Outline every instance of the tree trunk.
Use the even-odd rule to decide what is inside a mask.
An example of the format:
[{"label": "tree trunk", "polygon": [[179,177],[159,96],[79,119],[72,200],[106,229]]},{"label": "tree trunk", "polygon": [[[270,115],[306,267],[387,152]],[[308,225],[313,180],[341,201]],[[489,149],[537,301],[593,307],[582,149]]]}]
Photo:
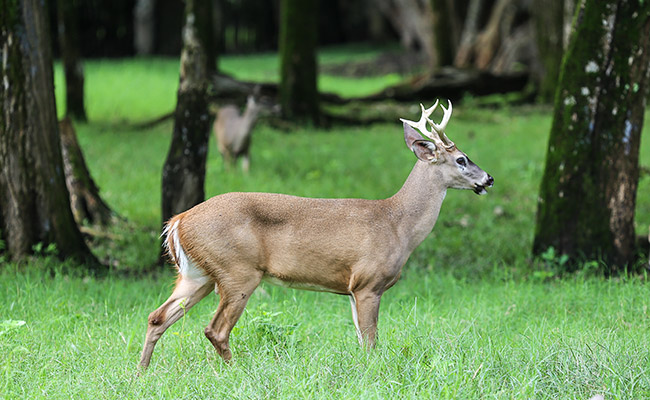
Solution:
[{"label": "tree trunk", "polygon": [[172,56],[177,57],[183,46],[183,40],[179,32],[183,30],[184,13],[183,2],[179,1],[156,1],[156,6],[154,11],[155,15],[154,36],[154,50],[155,54]]},{"label": "tree trunk", "polygon": [[152,55],[154,48],[155,26],[155,0],[137,0],[134,9],[134,24],[133,28],[134,32],[134,47],[136,55],[144,56],[145,55]]},{"label": "tree trunk", "polygon": [[[418,50],[426,56],[429,69],[430,71],[439,66],[438,53],[437,55],[434,28],[434,16],[432,8],[431,0],[381,0],[376,3],[378,8],[389,21],[399,36],[402,46],[407,49],[413,49]],[[445,37],[448,37],[448,33],[445,33]]]},{"label": "tree trunk", "polygon": [[[550,2],[543,0],[534,0],[532,3],[532,14],[535,31],[535,36],[540,64],[541,68],[535,71],[535,79],[539,88],[539,96],[540,100],[546,103],[551,103],[554,99],[562,58],[565,48],[564,34],[566,13],[569,6],[565,4],[565,0],[558,0]],[[570,28],[571,15],[568,15]]]},{"label": "tree trunk", "polygon": [[84,104],[84,74],[80,51],[77,4],[74,0],[57,0],[57,7],[58,31],[59,42],[64,69],[66,93],[66,103],[65,115],[80,121],[86,121],[87,117]]},{"label": "tree trunk", "polygon": [[470,0],[460,41],[455,57],[454,62],[455,67],[463,68],[467,67],[471,64],[474,51],[474,47],[480,26],[480,18],[485,7],[485,2],[488,0]]},{"label": "tree trunk", "polygon": [[70,195],[70,205],[75,220],[78,225],[87,223],[104,226],[109,224],[114,214],[108,206],[102,199],[99,194],[99,190],[91,176],[78,143],[76,134],[72,122],[69,118],[64,118],[59,124],[63,161],[67,187]]},{"label": "tree trunk", "polygon": [[198,39],[205,54],[205,60],[208,74],[213,74],[218,72],[217,49],[215,37],[215,30],[213,10],[213,0],[194,0],[195,14],[196,19],[195,23]]},{"label": "tree trunk", "polygon": [[207,156],[210,122],[207,98],[208,79],[205,52],[198,38],[197,30],[194,24],[195,18],[195,0],[187,0],[186,19],[183,35],[184,44],[181,57],[180,78],[172,140],[162,174],[162,217],[164,222],[174,215],[184,211],[204,200],[205,165]]},{"label": "tree trunk", "polygon": [[564,58],[555,105],[555,112],[540,195],[533,252],[538,255],[552,245],[560,253],[575,257],[600,258],[609,263],[612,273],[633,261],[635,256],[634,216],[639,169],[639,147],[650,74],[650,2],[641,3],[627,0],[583,0],[578,3],[579,8],[569,46]]},{"label": "tree trunk", "polygon": [[565,51],[568,47],[570,37],[573,24],[573,19],[575,14],[576,4],[576,0],[564,0],[564,7],[563,30],[563,48]]},{"label": "tree trunk", "polygon": [[453,17],[448,6],[447,0],[431,0],[431,5],[433,17],[432,23],[434,32],[434,41],[435,51],[437,55],[437,66],[447,66],[452,64],[454,55],[455,47],[453,40],[452,30]]},{"label": "tree trunk", "polygon": [[282,0],[281,7],[280,41],[279,46],[281,61],[281,78],[279,98],[284,118],[311,119],[316,125],[320,122],[317,83],[317,64],[316,60],[318,0]]},{"label": "tree trunk", "polygon": [[480,69],[487,69],[496,54],[505,35],[510,32],[510,29],[513,23],[515,11],[514,0],[497,0],[485,29],[477,36],[475,50],[476,48],[476,67]]},{"label": "tree trunk", "polygon": [[0,98],[3,108],[0,118],[0,231],[10,258],[19,259],[31,253],[34,245],[40,243],[45,245],[56,244],[58,255],[88,262],[89,268],[97,268],[98,264],[86,245],[71,213],[63,168],[54,97],[52,63],[47,15],[43,2],[35,0],[0,0],[0,45],[4,54],[0,72]]}]

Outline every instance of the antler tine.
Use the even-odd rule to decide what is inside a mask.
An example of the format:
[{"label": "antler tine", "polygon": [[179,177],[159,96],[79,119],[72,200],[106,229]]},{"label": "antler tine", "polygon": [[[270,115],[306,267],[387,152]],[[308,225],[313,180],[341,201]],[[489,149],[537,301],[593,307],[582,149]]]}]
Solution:
[{"label": "antler tine", "polygon": [[441,139],[437,137],[432,133],[434,132],[427,129],[427,123],[432,124],[430,119],[428,117],[431,115],[438,105],[438,100],[434,105],[427,110],[421,103],[420,105],[422,113],[419,121],[417,122],[412,121],[401,118],[399,119],[403,122],[418,130],[421,134],[434,141],[438,143],[442,142],[443,146],[445,143],[441,141]]},{"label": "antler tine", "polygon": [[453,110],[451,101],[448,99],[448,109],[441,105],[441,107],[443,110],[443,117],[440,124],[436,124],[431,120],[427,118],[428,122],[431,124],[433,131],[435,131],[448,149],[451,149],[455,147],[455,144],[445,135],[444,131],[451,117],[452,111]]}]

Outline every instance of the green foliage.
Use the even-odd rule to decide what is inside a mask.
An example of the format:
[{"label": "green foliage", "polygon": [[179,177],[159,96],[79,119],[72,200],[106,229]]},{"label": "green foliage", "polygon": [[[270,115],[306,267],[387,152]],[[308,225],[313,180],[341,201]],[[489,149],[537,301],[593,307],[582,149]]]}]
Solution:
[{"label": "green foliage", "polygon": [[56,256],[58,252],[57,248],[55,243],[50,243],[46,245],[42,242],[39,242],[32,246],[32,251],[35,256],[39,257],[43,257]]}]

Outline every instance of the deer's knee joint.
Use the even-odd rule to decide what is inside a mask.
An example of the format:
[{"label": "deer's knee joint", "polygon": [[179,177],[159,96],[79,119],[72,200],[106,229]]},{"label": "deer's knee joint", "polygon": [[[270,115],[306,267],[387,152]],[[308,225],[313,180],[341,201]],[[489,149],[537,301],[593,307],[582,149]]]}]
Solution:
[{"label": "deer's knee joint", "polygon": [[223,346],[224,343],[227,346],[229,335],[226,334],[221,332],[218,332],[213,329],[209,326],[205,328],[204,332],[206,337],[217,346]]},{"label": "deer's knee joint", "polygon": [[154,326],[158,326],[162,324],[165,320],[166,316],[166,310],[164,309],[158,309],[149,314],[148,321],[149,325]]},{"label": "deer's knee joint", "polygon": [[211,328],[210,326],[209,326],[204,329],[204,333],[207,338],[212,341],[213,340],[214,332]]}]

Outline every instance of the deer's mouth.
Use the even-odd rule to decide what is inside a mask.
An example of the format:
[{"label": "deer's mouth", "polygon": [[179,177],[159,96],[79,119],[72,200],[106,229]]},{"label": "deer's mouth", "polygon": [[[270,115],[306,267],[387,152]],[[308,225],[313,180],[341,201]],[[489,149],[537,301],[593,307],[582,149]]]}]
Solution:
[{"label": "deer's mouth", "polygon": [[486,181],[482,184],[475,183],[473,190],[476,194],[481,195],[487,194],[486,186],[487,187],[492,187],[494,183],[494,181],[493,177],[488,174],[487,177]]},{"label": "deer's mouth", "polygon": [[484,185],[476,184],[475,185],[473,189],[474,192],[479,195],[483,195],[488,193]]}]

